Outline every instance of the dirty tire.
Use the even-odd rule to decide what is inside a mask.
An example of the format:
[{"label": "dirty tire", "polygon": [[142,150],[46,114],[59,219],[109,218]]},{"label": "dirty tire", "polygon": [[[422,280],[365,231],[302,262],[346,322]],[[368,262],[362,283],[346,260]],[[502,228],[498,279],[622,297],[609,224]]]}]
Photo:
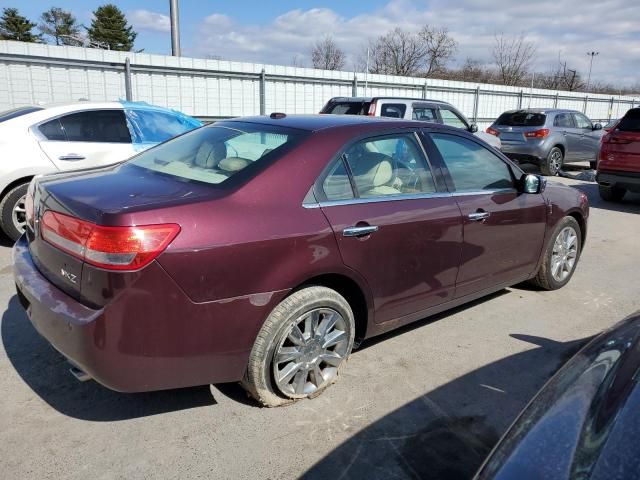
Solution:
[{"label": "dirty tire", "polygon": [[614,186],[610,187],[599,185],[598,188],[600,197],[605,201],[612,202],[617,202],[622,200],[626,193],[626,190],[622,188]]},{"label": "dirty tire", "polygon": [[592,170],[596,170],[597,168],[597,160],[593,160],[589,162],[589,168]]},{"label": "dirty tire", "polygon": [[550,151],[546,159],[543,159],[540,164],[540,170],[543,175],[548,176],[556,176],[562,167],[563,163],[563,157],[562,150],[557,147],[553,147]]},{"label": "dirty tire", "polygon": [[[569,282],[575,271],[580,258],[582,245],[581,230],[577,221],[572,216],[566,216],[557,224],[549,241],[543,252],[543,260],[538,272],[534,278],[529,282],[534,285],[545,290],[555,290],[561,288]],[[561,281],[556,280],[553,276],[551,270],[551,262],[554,245],[557,237],[567,225],[573,228],[577,234],[577,255],[573,268],[567,277]]]},{"label": "dirty tire", "polygon": [[25,183],[16,186],[5,194],[5,195],[0,203],[0,226],[5,234],[12,240],[15,241],[21,236],[23,232],[17,229],[13,221],[13,209],[22,197],[26,195],[29,183]]},{"label": "dirty tire", "polygon": [[339,313],[343,318],[347,327],[348,346],[346,355],[337,369],[337,375],[328,383],[311,394],[301,398],[314,398],[336,381],[345,365],[354,343],[355,327],[354,315],[349,304],[342,296],[332,289],[321,286],[308,286],[292,293],[275,307],[263,325],[257,337],[251,352],[246,372],[241,384],[250,395],[265,407],[274,407],[289,404],[299,400],[299,398],[290,398],[279,390],[275,382],[272,364],[275,352],[281,341],[294,323],[306,313],[318,308],[327,308],[332,309]]}]

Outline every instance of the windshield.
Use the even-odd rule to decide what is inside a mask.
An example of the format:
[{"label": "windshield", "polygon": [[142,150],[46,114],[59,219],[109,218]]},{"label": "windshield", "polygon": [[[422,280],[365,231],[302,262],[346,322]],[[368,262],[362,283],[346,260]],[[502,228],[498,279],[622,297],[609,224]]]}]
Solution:
[{"label": "windshield", "polygon": [[627,113],[622,119],[618,125],[617,130],[621,131],[640,132],[640,109],[630,109]]},{"label": "windshield", "polygon": [[326,114],[336,114],[359,115],[367,115],[371,102],[361,102],[345,101],[343,102],[329,102],[325,107],[322,112]]},{"label": "windshield", "polygon": [[31,107],[23,107],[7,110],[0,113],[0,123],[15,118],[34,112],[39,111],[44,109],[41,107],[29,106]]},{"label": "windshield", "polygon": [[519,111],[517,112],[506,112],[501,115],[496,122],[496,125],[515,126],[544,126],[546,119],[546,114]]},{"label": "windshield", "polygon": [[279,156],[288,148],[304,136],[304,131],[274,126],[236,122],[229,122],[203,127],[175,138],[144,152],[130,160],[127,164],[189,180],[194,180],[211,184],[221,184],[241,171],[254,165]]}]

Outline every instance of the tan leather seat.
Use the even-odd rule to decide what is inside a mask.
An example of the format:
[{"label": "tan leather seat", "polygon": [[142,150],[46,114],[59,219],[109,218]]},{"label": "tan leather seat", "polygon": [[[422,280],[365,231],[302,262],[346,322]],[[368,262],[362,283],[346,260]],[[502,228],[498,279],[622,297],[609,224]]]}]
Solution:
[{"label": "tan leather seat", "polygon": [[223,145],[216,143],[204,142],[198,149],[194,159],[194,166],[202,168],[210,169],[214,167],[217,160],[222,159],[226,156],[226,151],[221,150],[226,150]]},{"label": "tan leather seat", "polygon": [[362,197],[380,196],[401,194],[402,192],[391,185],[394,179],[393,165],[391,157],[381,153],[373,152],[366,152],[356,159],[351,166],[358,191]]},{"label": "tan leather seat", "polygon": [[249,160],[237,157],[228,157],[221,160],[218,164],[218,169],[229,172],[236,172],[243,169],[248,166],[251,162]]}]

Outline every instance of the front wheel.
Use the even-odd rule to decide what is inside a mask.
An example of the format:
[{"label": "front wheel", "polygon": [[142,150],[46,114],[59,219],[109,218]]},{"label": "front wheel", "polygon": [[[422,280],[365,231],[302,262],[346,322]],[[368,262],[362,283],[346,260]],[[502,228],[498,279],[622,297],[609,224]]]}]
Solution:
[{"label": "front wheel", "polygon": [[559,222],[555,229],[550,241],[543,253],[544,256],[539,270],[536,276],[532,279],[532,283],[546,290],[555,290],[560,288],[567,284],[571,278],[577,265],[581,250],[581,230],[579,224],[573,217],[567,216]]},{"label": "front wheel", "polygon": [[28,182],[17,186],[7,192],[0,203],[0,226],[4,232],[11,240],[16,241],[24,233],[26,226],[26,215],[25,200],[28,187]]},{"label": "front wheel", "polygon": [[553,176],[557,175],[561,168],[563,164],[563,154],[561,149],[557,147],[553,147],[550,151],[546,159],[543,159],[540,164],[540,169],[542,174],[546,176]]},{"label": "front wheel", "polygon": [[271,407],[283,405],[304,398],[315,397],[336,381],[353,347],[355,331],[355,323],[352,310],[347,301],[334,290],[320,286],[310,286],[295,292],[278,304],[268,317],[260,331],[251,352],[246,374],[242,382],[243,387],[258,401],[265,406]]}]

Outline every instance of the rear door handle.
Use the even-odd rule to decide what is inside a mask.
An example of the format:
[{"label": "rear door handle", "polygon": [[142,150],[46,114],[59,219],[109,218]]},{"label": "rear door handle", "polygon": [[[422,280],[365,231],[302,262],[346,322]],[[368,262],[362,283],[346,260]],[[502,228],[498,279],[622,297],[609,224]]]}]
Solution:
[{"label": "rear door handle", "polygon": [[77,154],[71,153],[65,155],[59,156],[59,160],[74,161],[83,160],[87,157]]},{"label": "rear door handle", "polygon": [[342,233],[344,237],[358,237],[368,235],[374,232],[378,231],[378,226],[369,225],[365,226],[354,226],[345,228]]},{"label": "rear door handle", "polygon": [[467,217],[472,221],[481,221],[486,219],[490,216],[490,212],[476,212],[474,213],[470,213]]}]

